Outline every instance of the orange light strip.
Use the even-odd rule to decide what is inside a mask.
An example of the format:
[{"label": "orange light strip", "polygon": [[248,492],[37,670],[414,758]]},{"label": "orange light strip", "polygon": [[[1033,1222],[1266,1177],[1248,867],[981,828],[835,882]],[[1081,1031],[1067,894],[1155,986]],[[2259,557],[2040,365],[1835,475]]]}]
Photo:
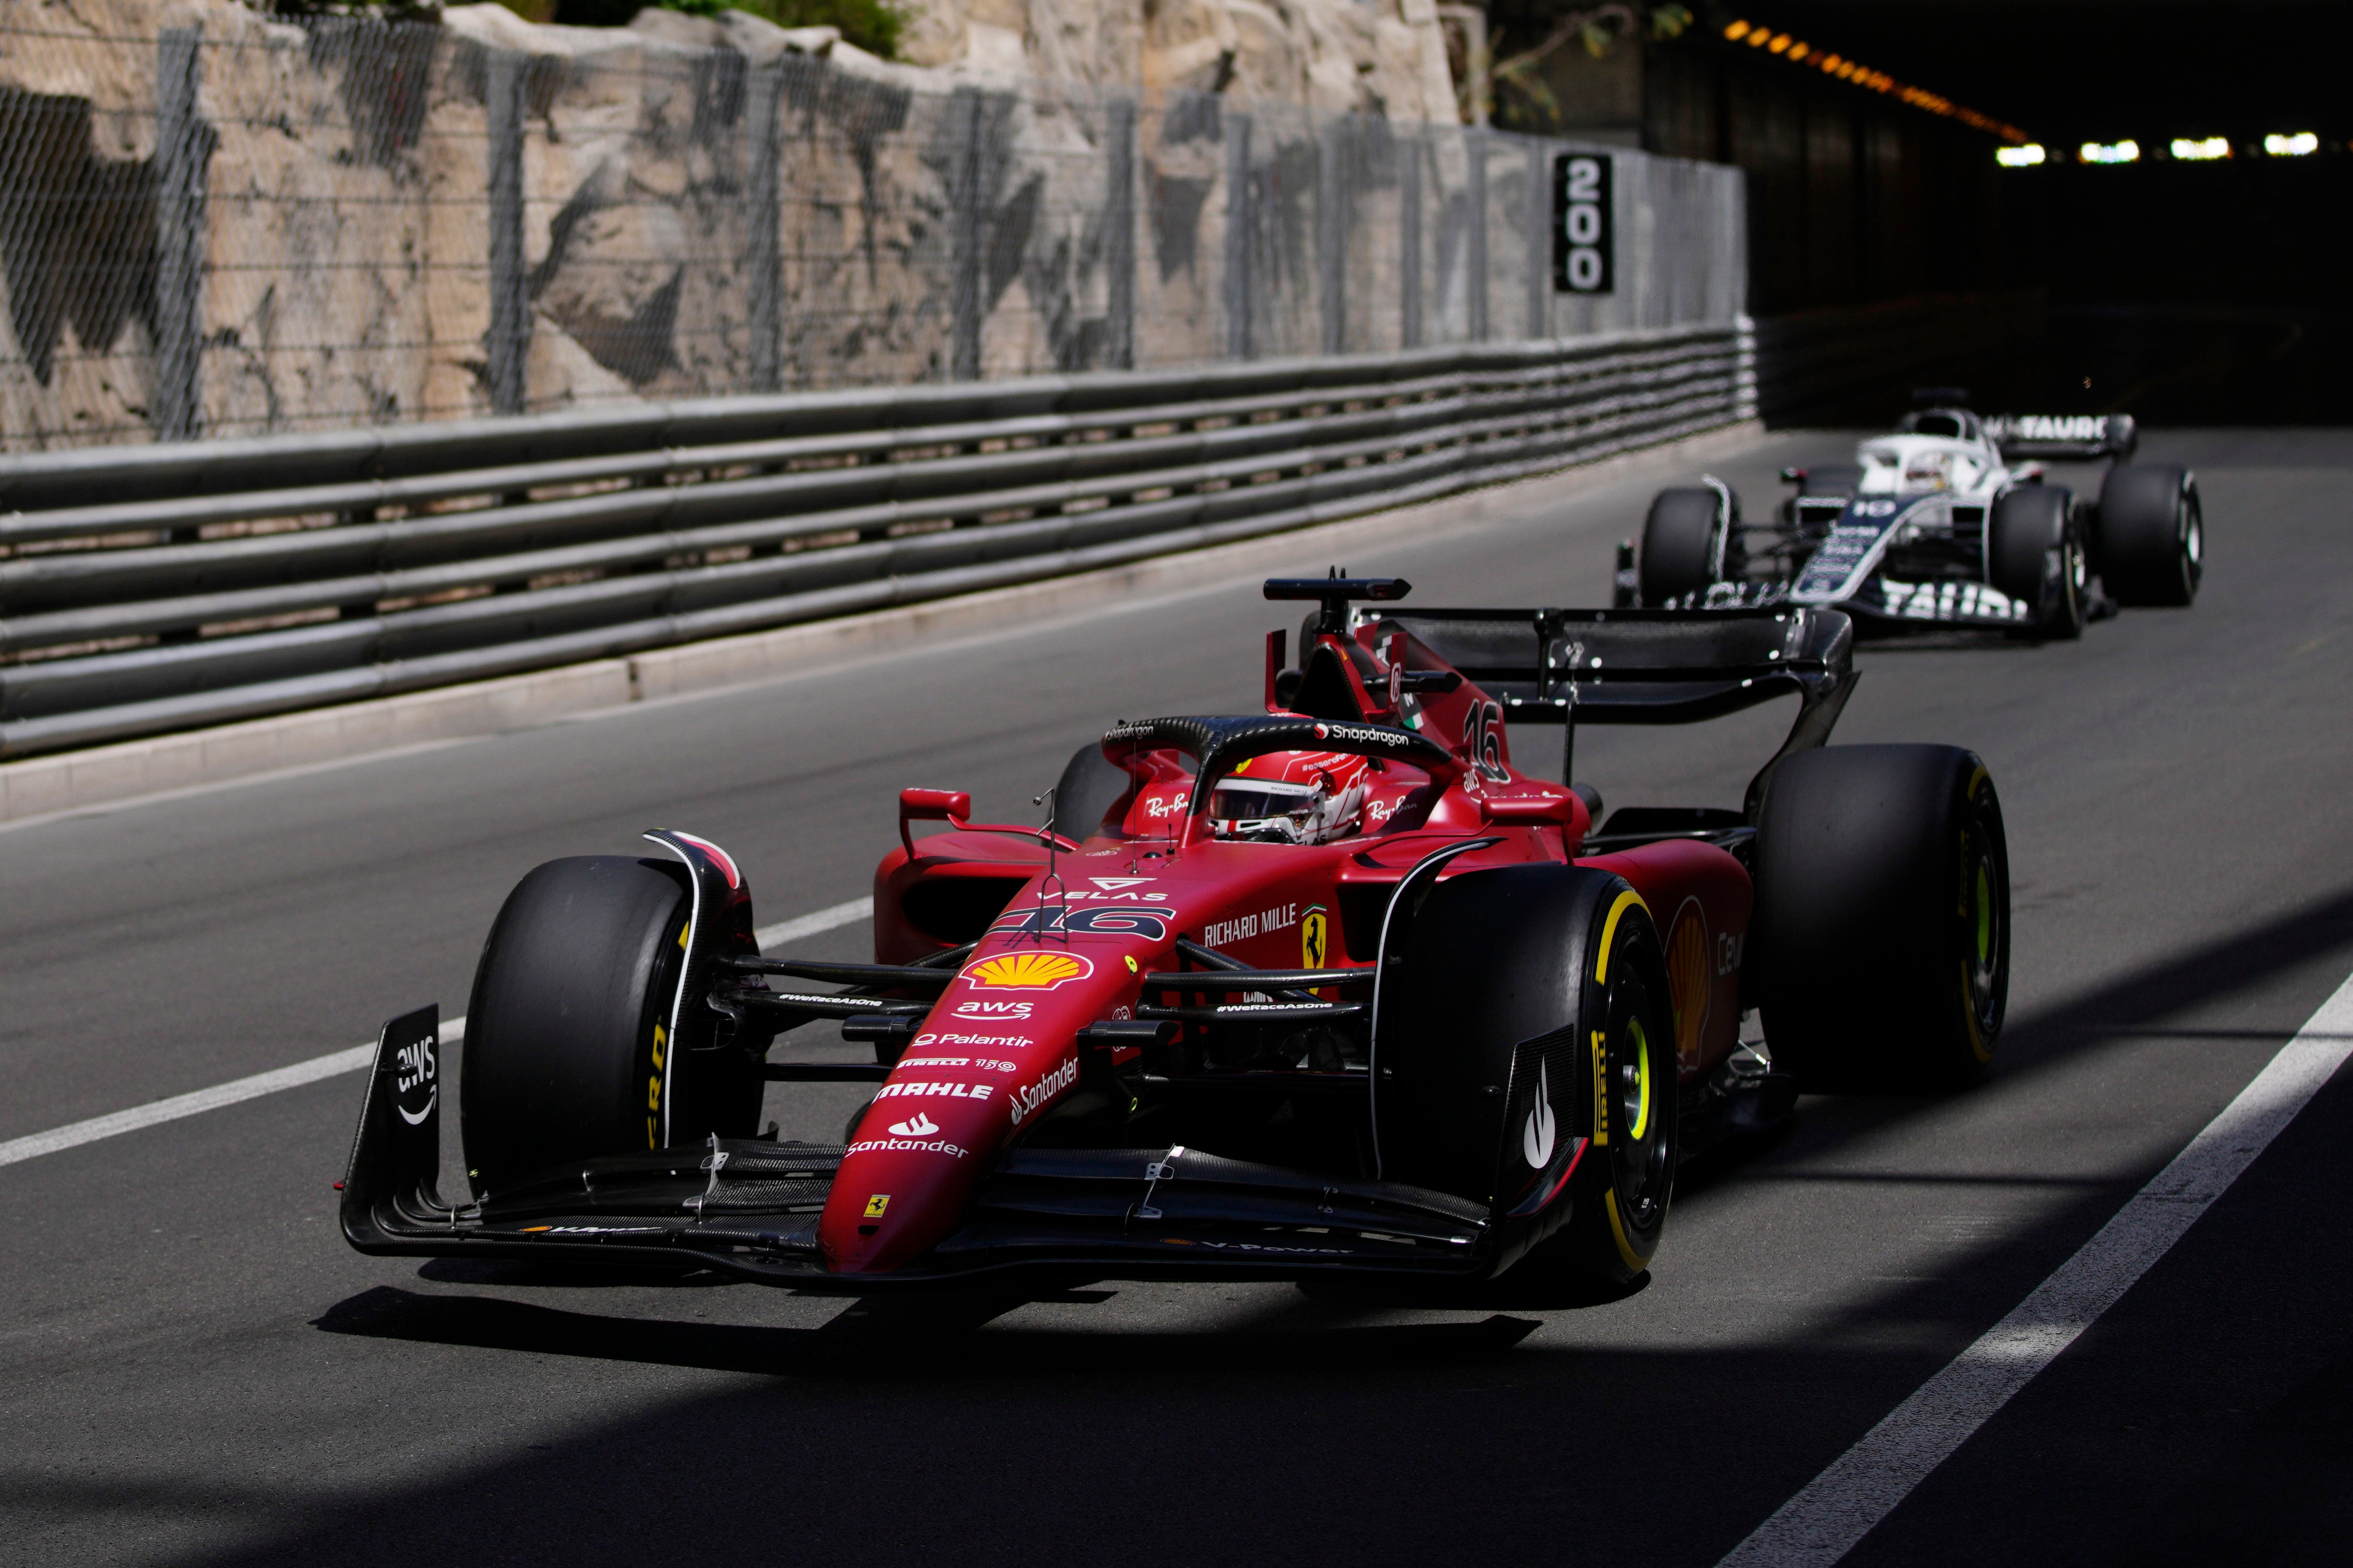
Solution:
[{"label": "orange light strip", "polygon": [[2017,145],[2028,143],[2031,139],[2022,131],[1921,88],[1907,85],[1889,76],[1763,25],[1737,18],[1723,27],[1722,36],[1726,42],[1746,44],[1790,63],[1809,67],[1844,82],[1897,99],[1912,107],[1958,121]]}]

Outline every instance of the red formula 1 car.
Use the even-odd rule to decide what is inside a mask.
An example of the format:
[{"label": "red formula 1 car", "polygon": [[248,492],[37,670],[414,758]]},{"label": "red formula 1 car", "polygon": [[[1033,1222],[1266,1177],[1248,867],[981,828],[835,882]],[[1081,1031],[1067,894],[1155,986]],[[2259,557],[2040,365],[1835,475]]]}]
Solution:
[{"label": "red formula 1 car", "polygon": [[[861,1291],[1025,1269],[1095,1277],[1303,1278],[1345,1272],[1476,1280],[1518,1266],[1630,1279],[1659,1247],[1678,1161],[1787,1112],[1799,1080],[1967,1078],[1989,1059],[2002,1023],[2008,969],[2008,883],[2002,820],[1988,772],[1968,752],[1941,746],[1822,746],[1852,685],[1849,623],[1838,611],[1398,610],[1402,581],[1337,578],[1269,583],[1269,598],[1321,600],[1295,669],[1269,635],[1264,712],[1123,722],[1071,761],[1041,828],[972,824],[967,795],[912,788],[900,797],[901,840],[877,868],[873,965],[763,958],[744,870],[717,845],[681,832],[649,833],[659,855],[558,859],[528,875],[491,931],[471,996],[459,1096],[469,1196],[440,1198],[435,1008],[392,1021],[381,1042],[342,1200],[346,1237],[366,1253],[689,1261],[769,1283]],[[1509,722],[1663,724],[1705,719],[1785,694],[1799,700],[1795,728],[1736,809],[1629,807],[1598,824],[1599,795],[1535,779],[1511,763]],[[767,1082],[872,1081],[876,1089],[838,1146],[755,1137]],[[767,1060],[779,1033],[824,1019],[874,1053],[871,1061]],[[914,839],[910,823],[944,818],[949,831]]]}]

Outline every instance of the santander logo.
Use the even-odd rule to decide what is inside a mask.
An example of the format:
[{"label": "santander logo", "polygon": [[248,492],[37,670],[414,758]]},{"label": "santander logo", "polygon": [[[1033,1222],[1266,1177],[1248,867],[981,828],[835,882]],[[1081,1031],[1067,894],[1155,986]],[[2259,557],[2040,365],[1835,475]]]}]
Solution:
[{"label": "santander logo", "polygon": [[925,1113],[920,1112],[904,1121],[890,1125],[889,1131],[892,1136],[911,1138],[934,1136],[942,1130]]},{"label": "santander logo", "polygon": [[1009,1100],[1011,1124],[1018,1126],[1024,1118],[1035,1111],[1071,1085],[1078,1076],[1078,1062],[1074,1056],[1043,1077],[1036,1086],[1015,1089]]}]

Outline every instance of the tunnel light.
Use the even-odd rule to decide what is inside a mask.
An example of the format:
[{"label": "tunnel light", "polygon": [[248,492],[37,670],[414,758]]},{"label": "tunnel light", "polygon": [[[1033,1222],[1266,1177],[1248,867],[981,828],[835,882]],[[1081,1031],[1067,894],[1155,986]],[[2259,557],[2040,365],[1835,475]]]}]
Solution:
[{"label": "tunnel light", "polygon": [[2030,143],[2026,145],[2003,147],[1996,151],[1997,163],[2005,167],[2026,167],[2042,164],[2046,160],[2046,151],[2042,145]]},{"label": "tunnel light", "polygon": [[2320,142],[2316,133],[2303,132],[2287,135],[2271,134],[2264,137],[2263,145],[2265,153],[2273,156],[2303,156],[2316,153]]},{"label": "tunnel light", "polygon": [[1791,39],[1787,33],[1778,35],[1765,46],[1769,52],[1776,55],[1784,54],[1790,47]]},{"label": "tunnel light", "polygon": [[2127,139],[2115,143],[2105,144],[2088,142],[2082,144],[2079,150],[2079,157],[2082,163],[2098,164],[2127,163],[2138,161],[2141,153],[2137,142]]},{"label": "tunnel light", "polygon": [[2232,147],[2228,139],[2223,137],[2211,137],[2200,140],[2174,139],[2169,145],[2170,155],[2177,161],[2210,161],[2226,159],[2232,156]]},{"label": "tunnel light", "polygon": [[1726,25],[1722,35],[1728,41],[1738,41],[1751,31],[1750,25],[1744,20],[1736,19]]}]

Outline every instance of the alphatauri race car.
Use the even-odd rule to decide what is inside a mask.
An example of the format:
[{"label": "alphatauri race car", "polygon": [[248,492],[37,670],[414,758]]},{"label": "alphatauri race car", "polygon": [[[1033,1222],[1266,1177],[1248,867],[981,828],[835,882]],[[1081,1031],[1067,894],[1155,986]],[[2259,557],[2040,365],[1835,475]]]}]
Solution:
[{"label": "alphatauri race car", "polygon": [[[1404,581],[1337,576],[1268,583],[1267,597],[1321,601],[1292,668],[1280,629],[1267,637],[1261,711],[1120,721],[1068,762],[1039,826],[975,823],[965,793],[911,787],[898,798],[899,837],[875,870],[873,963],[808,962],[759,952],[745,869],[719,845],[684,831],[649,831],[652,853],[558,858],[524,876],[494,920],[474,979],[457,1094],[467,1191],[440,1195],[438,1009],[396,1017],[383,1031],[340,1201],[343,1234],[363,1253],[686,1264],[797,1289],[868,1292],[1000,1277],[1486,1279],[1511,1268],[1629,1281],[1659,1248],[1679,1161],[1784,1116],[1800,1084],[1964,1080],[1984,1068],[2001,1034],[2010,946],[2004,822],[1988,770],[1968,752],[1939,745],[1823,745],[1853,684],[1847,616],[1800,605],[1725,612],[1399,608]],[[1786,694],[1799,698],[1795,727],[1735,808],[1622,806],[1514,766],[1514,722],[1561,726],[1566,778],[1578,724],[1698,721]],[[871,1082],[840,1144],[783,1141],[757,1131],[769,1083]],[[864,1060],[769,1059],[779,1034],[831,1019]]]},{"label": "alphatauri race car", "polygon": [[[1885,628],[1925,624],[1987,627],[2063,640],[2120,605],[2189,605],[2196,596],[2202,570],[2202,508],[2194,475],[2179,468],[2130,463],[2137,432],[2129,416],[1980,417],[1962,407],[1933,406],[1907,415],[1895,433],[1862,442],[1854,463],[1785,469],[1793,490],[1768,524],[1744,521],[1738,495],[1712,475],[1701,486],[1669,489],[1656,496],[1645,521],[1638,563],[1620,546],[1620,602],[1670,607],[1835,606]],[[2094,505],[2044,479],[2042,463],[2015,458],[2114,459]]]}]

